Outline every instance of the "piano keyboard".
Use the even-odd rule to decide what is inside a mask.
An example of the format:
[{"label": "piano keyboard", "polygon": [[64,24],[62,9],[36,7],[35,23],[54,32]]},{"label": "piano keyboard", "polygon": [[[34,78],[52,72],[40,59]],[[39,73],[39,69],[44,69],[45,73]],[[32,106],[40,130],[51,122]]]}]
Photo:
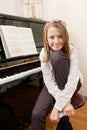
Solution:
[{"label": "piano keyboard", "polygon": [[20,65],[7,67],[5,68],[1,68],[0,71],[1,75],[0,76],[0,85],[1,85],[11,82],[15,80],[17,80],[26,76],[28,76],[36,73],[41,72],[40,61],[37,60],[37,61],[30,62],[24,63]]},{"label": "piano keyboard", "polygon": [[15,80],[22,78],[26,76],[28,76],[32,74],[37,73],[41,71],[41,67],[39,67],[31,70],[27,70],[27,71],[16,74],[15,75],[7,76],[4,78],[0,78],[0,85],[2,85],[6,83],[8,83]]}]

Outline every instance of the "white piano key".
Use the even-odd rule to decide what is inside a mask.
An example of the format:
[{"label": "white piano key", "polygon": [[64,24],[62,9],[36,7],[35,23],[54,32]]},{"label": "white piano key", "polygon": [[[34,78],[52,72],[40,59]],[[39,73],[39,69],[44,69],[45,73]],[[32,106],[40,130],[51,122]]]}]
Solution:
[{"label": "white piano key", "polygon": [[21,72],[21,73],[10,76],[4,77],[6,78],[0,78],[0,85],[11,82],[12,81],[22,78],[26,76],[28,76],[35,73],[41,72],[41,67],[37,67],[37,68],[30,70],[24,71],[26,72]]}]

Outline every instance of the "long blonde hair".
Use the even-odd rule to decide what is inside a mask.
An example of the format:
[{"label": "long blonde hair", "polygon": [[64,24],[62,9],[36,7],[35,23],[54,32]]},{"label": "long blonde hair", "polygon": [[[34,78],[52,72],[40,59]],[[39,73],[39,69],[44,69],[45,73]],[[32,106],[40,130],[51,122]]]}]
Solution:
[{"label": "long blonde hair", "polygon": [[63,50],[68,58],[70,57],[70,53],[69,40],[69,35],[65,25],[62,21],[58,20],[54,20],[54,21],[47,22],[45,25],[44,30],[44,35],[43,39],[45,52],[44,60],[47,61],[49,60],[50,56],[50,48],[48,44],[47,38],[47,34],[50,27],[54,27],[58,29],[58,31],[62,34],[64,41],[64,43]]}]

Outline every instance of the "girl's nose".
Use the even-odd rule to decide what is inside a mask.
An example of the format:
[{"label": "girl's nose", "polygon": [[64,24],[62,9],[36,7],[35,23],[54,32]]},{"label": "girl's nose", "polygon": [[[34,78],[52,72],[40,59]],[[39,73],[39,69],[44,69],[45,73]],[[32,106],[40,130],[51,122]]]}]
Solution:
[{"label": "girl's nose", "polygon": [[57,39],[56,37],[54,40],[55,43],[58,43],[59,41],[58,37]]}]

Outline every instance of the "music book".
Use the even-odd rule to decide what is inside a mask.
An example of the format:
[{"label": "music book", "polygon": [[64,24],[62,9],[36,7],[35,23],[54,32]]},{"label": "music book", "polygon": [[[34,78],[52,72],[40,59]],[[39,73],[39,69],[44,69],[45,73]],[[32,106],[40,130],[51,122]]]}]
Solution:
[{"label": "music book", "polygon": [[36,54],[38,53],[36,47],[33,35],[32,30],[31,28],[20,27],[7,25],[0,25],[0,34],[3,47],[5,52],[6,58],[9,58],[14,57],[27,55],[32,54]]}]

